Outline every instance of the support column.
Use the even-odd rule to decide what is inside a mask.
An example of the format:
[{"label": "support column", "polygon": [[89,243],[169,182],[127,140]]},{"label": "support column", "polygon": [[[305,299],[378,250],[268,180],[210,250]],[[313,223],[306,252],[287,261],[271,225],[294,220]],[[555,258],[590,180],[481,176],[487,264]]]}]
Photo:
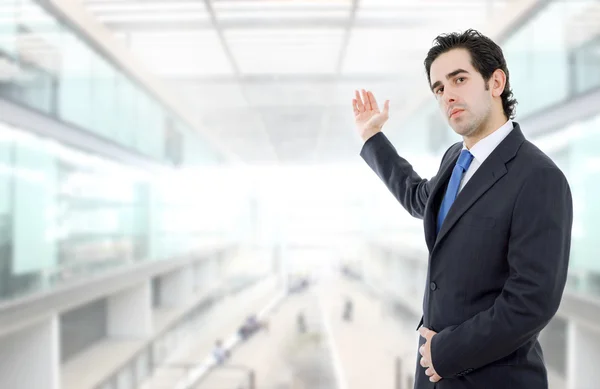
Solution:
[{"label": "support column", "polygon": [[190,264],[165,276],[161,277],[161,306],[167,306],[174,307],[183,305],[189,302],[193,296],[193,265]]},{"label": "support column", "polygon": [[56,315],[53,316],[16,333],[12,333],[0,339],[0,380],[2,388],[21,389],[41,388],[48,389],[60,389],[60,370],[58,320]]},{"label": "support column", "polygon": [[203,262],[199,261],[193,264],[193,289],[195,293],[196,293],[205,288],[205,285],[202,278]]},{"label": "support column", "polygon": [[195,277],[196,291],[203,291],[209,289],[211,286],[211,284],[214,280],[214,276],[210,274],[210,263],[213,259],[205,258],[196,263]]},{"label": "support column", "polygon": [[152,303],[150,281],[148,280],[142,284],[120,292],[108,298],[107,311],[107,324],[108,336],[113,337],[126,337],[143,338],[151,335],[153,330],[152,313]]},{"label": "support column", "polygon": [[597,378],[593,373],[597,368],[598,361],[600,360],[600,332],[592,330],[586,326],[571,320],[568,322],[567,333],[568,338],[567,349],[567,375],[568,389],[587,389],[597,387]]},{"label": "support column", "polygon": [[205,268],[205,278],[208,287],[212,287],[219,283],[220,279],[219,276],[219,272],[217,260],[216,255],[207,260],[207,264]]}]

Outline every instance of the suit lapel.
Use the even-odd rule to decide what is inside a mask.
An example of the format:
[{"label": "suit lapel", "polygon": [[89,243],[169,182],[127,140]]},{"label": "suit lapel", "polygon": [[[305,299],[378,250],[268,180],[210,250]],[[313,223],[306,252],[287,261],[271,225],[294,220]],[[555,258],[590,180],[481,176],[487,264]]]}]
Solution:
[{"label": "suit lapel", "polygon": [[430,252],[432,251],[436,238],[437,217],[438,211],[446,184],[448,182],[461,150],[462,146],[456,148],[442,164],[439,175],[436,178],[432,191],[429,195],[429,199],[425,213],[425,234],[426,242]]},{"label": "suit lapel", "polygon": [[433,247],[430,248],[430,252],[432,252],[465,212],[486,192],[501,178],[507,173],[506,163],[512,159],[525,139],[520,129],[520,126],[515,121],[513,130],[509,134],[496,148],[478,169],[458,195],[450,209],[439,233],[434,240]]},{"label": "suit lapel", "polygon": [[435,242],[434,247],[440,242],[464,213],[488,190],[494,185],[496,181],[506,174],[507,171],[504,163],[494,158],[490,155],[460,192],[450,209],[446,217]]}]

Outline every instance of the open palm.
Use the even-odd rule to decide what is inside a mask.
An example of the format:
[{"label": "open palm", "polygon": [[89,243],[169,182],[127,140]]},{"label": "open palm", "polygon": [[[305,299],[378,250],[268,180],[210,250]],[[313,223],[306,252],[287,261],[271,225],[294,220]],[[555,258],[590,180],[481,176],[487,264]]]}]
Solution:
[{"label": "open palm", "polygon": [[355,97],[353,100],[353,106],[356,125],[359,131],[359,134],[365,142],[370,137],[379,132],[389,117],[389,100],[385,100],[383,111],[380,110],[372,92],[368,91],[362,90],[362,98],[358,91],[355,91]]}]

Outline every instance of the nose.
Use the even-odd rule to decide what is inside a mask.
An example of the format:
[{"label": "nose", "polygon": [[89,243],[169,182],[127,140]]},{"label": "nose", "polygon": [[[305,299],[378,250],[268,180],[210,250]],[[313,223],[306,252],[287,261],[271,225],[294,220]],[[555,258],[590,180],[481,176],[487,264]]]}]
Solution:
[{"label": "nose", "polygon": [[449,88],[448,88],[444,90],[444,99],[447,106],[448,106],[459,101],[456,94]]}]

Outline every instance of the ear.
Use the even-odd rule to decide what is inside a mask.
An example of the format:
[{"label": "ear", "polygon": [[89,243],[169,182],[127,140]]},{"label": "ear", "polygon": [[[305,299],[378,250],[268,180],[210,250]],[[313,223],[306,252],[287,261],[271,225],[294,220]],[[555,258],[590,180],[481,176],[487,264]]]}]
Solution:
[{"label": "ear", "polygon": [[500,97],[504,91],[506,83],[506,75],[504,71],[500,69],[496,69],[490,78],[489,83],[489,87],[492,93],[492,97]]}]

